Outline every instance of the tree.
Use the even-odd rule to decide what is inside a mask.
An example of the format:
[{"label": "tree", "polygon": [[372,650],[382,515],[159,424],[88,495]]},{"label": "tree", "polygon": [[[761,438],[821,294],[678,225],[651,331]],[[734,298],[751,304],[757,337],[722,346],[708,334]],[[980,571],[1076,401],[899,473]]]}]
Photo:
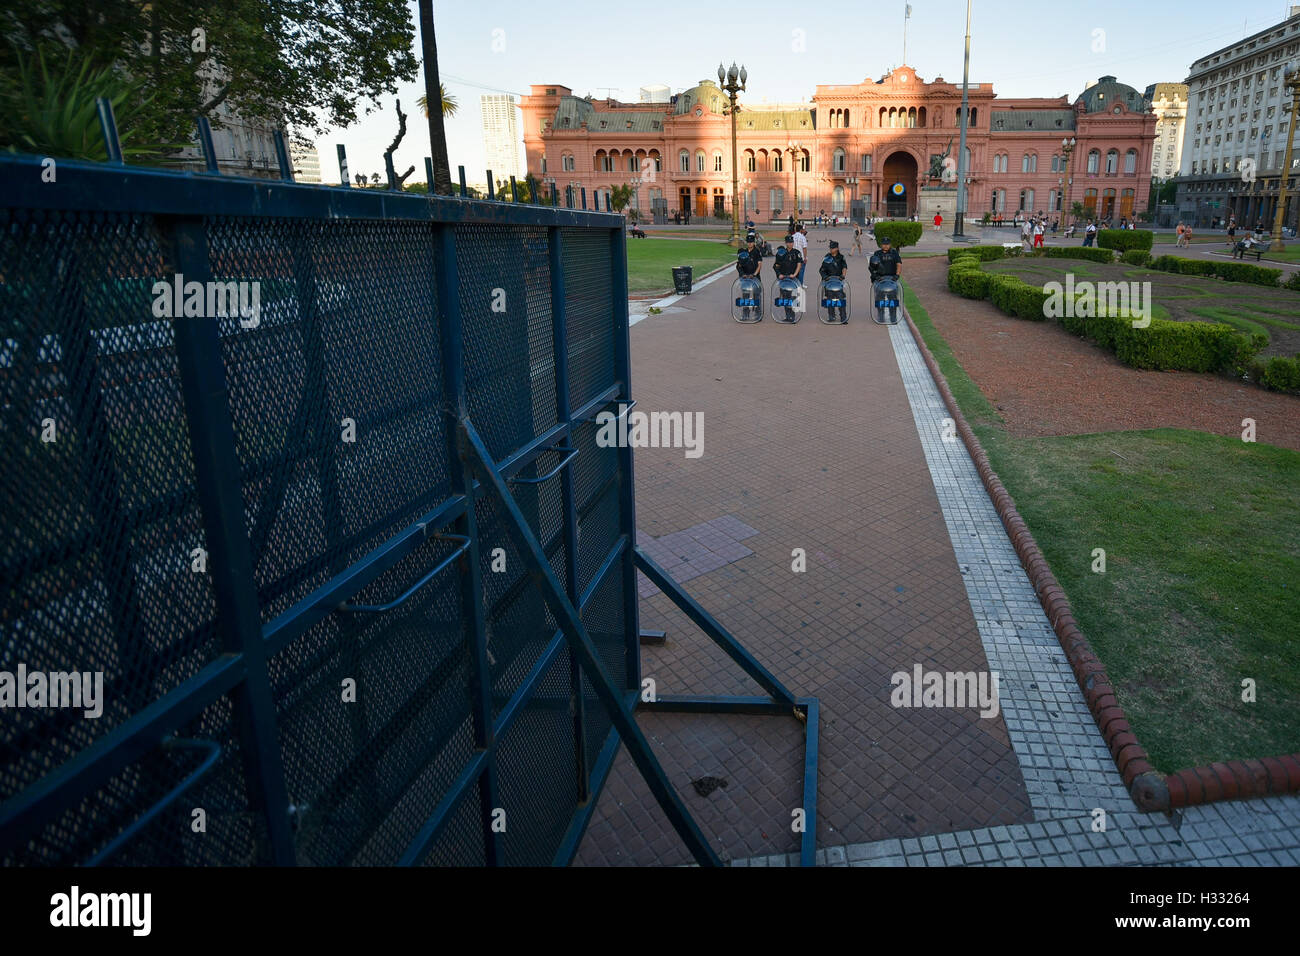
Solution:
[{"label": "tree", "polygon": [[[442,110],[426,110],[428,121],[434,182],[430,185],[433,192],[442,195],[452,195],[450,168]],[[426,104],[436,90],[441,96],[442,86],[439,77],[436,42],[432,5],[432,0],[418,0],[421,41],[423,54]]]},{"label": "tree", "polygon": [[413,52],[414,30],[405,0],[374,0],[348,5],[345,17],[334,0],[298,0],[290,5],[259,0],[224,0],[220,3],[196,3],[192,0],[94,0],[39,0],[0,15],[10,43],[0,49],[0,76],[13,76],[20,51],[74,48],[84,55],[91,71],[112,68],[142,82],[150,99],[136,135],[146,142],[191,142],[196,115],[205,115],[219,124],[216,108],[227,102],[242,116],[322,134],[326,126],[349,127],[386,92],[396,93],[397,83],[415,79],[418,64]]},{"label": "tree", "polygon": [[353,177],[356,183],[359,187],[363,187],[367,184],[367,179],[364,174],[358,173]]},{"label": "tree", "polygon": [[[454,116],[458,110],[458,103],[457,99],[446,91],[445,85],[440,84],[443,117]],[[417,105],[424,113],[426,117],[428,116],[427,97],[422,94],[416,101]]]},{"label": "tree", "polygon": [[[530,188],[529,180],[516,181],[519,202],[531,202],[533,193]],[[496,198],[501,201],[512,199],[509,180],[506,179],[497,184],[497,194]]]},{"label": "tree", "polygon": [[623,184],[611,187],[610,194],[610,202],[611,208],[615,211],[622,211],[632,199],[634,187],[629,184]]},{"label": "tree", "polygon": [[376,185],[380,183],[380,175],[376,172],[371,174],[371,182]]}]

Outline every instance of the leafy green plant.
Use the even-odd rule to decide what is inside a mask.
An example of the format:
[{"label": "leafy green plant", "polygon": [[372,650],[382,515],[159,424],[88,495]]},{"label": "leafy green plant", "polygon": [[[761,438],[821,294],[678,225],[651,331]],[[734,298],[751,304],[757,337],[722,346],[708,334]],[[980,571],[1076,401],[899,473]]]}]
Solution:
[{"label": "leafy green plant", "polygon": [[43,44],[33,53],[15,50],[16,73],[0,83],[0,146],[12,152],[24,152],[61,158],[104,161],[108,158],[97,110],[97,98],[107,98],[113,107],[123,155],[160,160],[168,153],[183,148],[185,144],[140,143],[141,122],[148,114],[152,96],[146,93],[143,82],[122,76],[110,67],[94,67],[90,58],[80,51]]},{"label": "leafy green plant", "polygon": [[875,223],[874,233],[878,245],[884,237],[888,236],[894,248],[900,250],[906,246],[915,245],[919,240],[922,233],[922,223],[916,222],[890,220]]},{"label": "leafy green plant", "polygon": [[1121,261],[1127,264],[1143,267],[1149,266],[1152,261],[1152,256],[1145,249],[1132,249],[1121,254]]},{"label": "leafy green plant", "polygon": [[1113,249],[1122,252],[1138,249],[1149,251],[1153,244],[1154,234],[1151,230],[1103,229],[1098,231],[1097,244],[1100,248]]},{"label": "leafy green plant", "polygon": [[948,249],[947,253],[950,263],[963,256],[971,255],[982,261],[994,260],[1004,258],[1007,250],[1001,246],[993,245],[972,245],[970,246],[960,246]]}]

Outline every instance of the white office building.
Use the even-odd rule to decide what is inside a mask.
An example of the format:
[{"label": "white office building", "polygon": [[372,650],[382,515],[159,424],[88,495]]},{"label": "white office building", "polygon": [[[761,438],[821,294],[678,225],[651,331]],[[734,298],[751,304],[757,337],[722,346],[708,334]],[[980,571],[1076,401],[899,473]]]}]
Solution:
[{"label": "white office building", "polygon": [[491,94],[481,96],[481,110],[486,168],[492,171],[494,183],[507,182],[511,175],[522,179],[526,173],[522,161],[522,139],[518,118],[518,107],[514,96],[502,94]]},{"label": "white office building", "polygon": [[[1177,196],[1180,217],[1205,226],[1214,219],[1234,216],[1241,225],[1272,224],[1287,138],[1296,134],[1290,123],[1291,96],[1282,79],[1285,65],[1300,59],[1300,6],[1292,6],[1286,20],[1195,60],[1187,77],[1188,105],[1180,167],[1181,180]],[[1300,203],[1293,191],[1300,175],[1300,149],[1293,149],[1286,223],[1294,228]]]},{"label": "white office building", "polygon": [[1150,86],[1145,90],[1144,105],[1157,116],[1151,163],[1152,177],[1158,179],[1169,179],[1180,172],[1188,99],[1188,85],[1180,83],[1157,83]]}]

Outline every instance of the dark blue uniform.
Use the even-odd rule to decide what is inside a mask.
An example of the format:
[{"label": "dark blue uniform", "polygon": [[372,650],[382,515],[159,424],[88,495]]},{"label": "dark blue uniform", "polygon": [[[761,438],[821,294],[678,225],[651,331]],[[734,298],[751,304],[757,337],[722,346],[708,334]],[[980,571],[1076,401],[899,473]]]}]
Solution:
[{"label": "dark blue uniform", "polygon": [[887,250],[881,249],[873,254],[869,262],[869,270],[873,281],[884,276],[897,276],[901,265],[901,256],[896,249],[891,248]]}]

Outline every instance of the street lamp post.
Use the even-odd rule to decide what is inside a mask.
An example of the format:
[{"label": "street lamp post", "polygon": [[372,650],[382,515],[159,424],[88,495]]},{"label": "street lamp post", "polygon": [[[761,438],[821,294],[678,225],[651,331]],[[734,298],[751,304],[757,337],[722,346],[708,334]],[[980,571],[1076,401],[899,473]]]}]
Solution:
[{"label": "street lamp post", "polygon": [[1062,140],[1062,148],[1064,156],[1064,167],[1063,171],[1064,189],[1062,197],[1062,206],[1061,229],[1063,235],[1072,209],[1069,196],[1072,180],[1070,173],[1070,161],[1071,155],[1077,144],[1076,138],[1068,137]]},{"label": "street lamp post", "polygon": [[1282,238],[1282,228],[1284,221],[1287,200],[1288,180],[1290,175],[1295,134],[1297,120],[1300,116],[1300,61],[1293,61],[1287,65],[1284,74],[1284,83],[1292,92],[1291,113],[1283,162],[1279,175],[1279,184],[1277,204],[1274,220],[1272,240],[1269,251],[1280,252],[1285,248]]},{"label": "street lamp post", "polygon": [[732,175],[733,184],[732,205],[733,232],[729,242],[734,248],[742,245],[739,218],[741,210],[737,195],[739,188],[737,145],[737,94],[745,89],[747,78],[747,71],[743,65],[738,69],[734,61],[726,71],[720,62],[717,72],[720,87],[728,94],[730,103],[729,112],[731,121]]},{"label": "street lamp post", "polygon": [[967,132],[969,120],[969,71],[971,0],[967,0],[966,23],[959,146],[957,191],[953,239],[964,240],[964,223],[967,206],[966,180],[970,172],[967,168]]},{"label": "street lamp post", "polygon": [[794,187],[793,196],[796,223],[801,220],[801,211],[799,203],[798,187],[797,183],[798,163],[802,156],[803,144],[799,141],[788,142],[786,152],[790,152],[792,166]]}]

